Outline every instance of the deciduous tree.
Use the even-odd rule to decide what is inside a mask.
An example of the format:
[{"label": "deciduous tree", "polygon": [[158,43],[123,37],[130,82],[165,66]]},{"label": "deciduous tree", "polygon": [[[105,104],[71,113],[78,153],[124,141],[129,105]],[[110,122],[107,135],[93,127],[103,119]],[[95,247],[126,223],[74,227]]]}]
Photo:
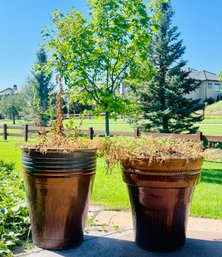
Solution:
[{"label": "deciduous tree", "polygon": [[72,91],[72,97],[73,101],[78,101],[85,104],[95,104],[97,113],[105,112],[106,116],[106,125],[105,127],[106,135],[109,135],[109,117],[115,117],[119,114],[129,113],[135,106],[129,99],[122,98],[119,93],[119,88],[122,82],[132,76],[136,76],[138,66],[146,59],[150,37],[149,18],[147,10],[142,0],[109,0],[105,1],[101,0],[89,0],[89,9],[90,19],[86,18],[79,12],[73,9],[66,15],[58,11],[54,13],[52,18],[55,28],[52,32],[45,31],[45,37],[48,39],[47,44],[52,51],[51,67],[64,78],[66,83]]},{"label": "deciduous tree", "polygon": [[0,113],[4,115],[4,116],[8,116],[12,118],[13,122],[14,125],[15,123],[15,119],[16,115],[20,115],[22,113],[20,113],[22,109],[23,105],[23,99],[22,95],[18,94],[9,94],[11,95],[7,95],[0,98]]}]

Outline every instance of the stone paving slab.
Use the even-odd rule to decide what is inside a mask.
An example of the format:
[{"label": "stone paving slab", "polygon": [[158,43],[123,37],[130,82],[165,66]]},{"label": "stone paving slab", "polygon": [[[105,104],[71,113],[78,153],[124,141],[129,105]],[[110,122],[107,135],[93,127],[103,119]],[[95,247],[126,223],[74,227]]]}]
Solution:
[{"label": "stone paving slab", "polygon": [[97,225],[105,224],[112,227],[112,226],[127,227],[133,227],[132,220],[132,216],[130,212],[126,212],[108,211],[101,211],[95,216],[94,220],[94,224]]},{"label": "stone paving slab", "polygon": [[47,251],[36,247],[30,252],[22,252],[13,256],[18,257],[97,257],[101,256],[108,257],[167,257],[222,257],[222,220],[205,219],[195,218],[189,218],[186,244],[182,249],[172,253],[152,253],[141,249],[134,243],[134,233],[132,227],[132,218],[130,212],[126,212],[106,211],[97,210],[91,211],[90,216],[93,218],[91,223],[87,224],[84,241],[80,247],[72,249],[59,251]]},{"label": "stone paving slab", "polygon": [[[188,230],[195,230],[216,232],[220,232],[222,237],[222,220],[211,219],[201,218],[196,218],[190,217],[188,221]],[[222,255],[220,256],[222,257]]]},{"label": "stone paving slab", "polygon": [[[185,245],[182,249],[175,252],[169,253],[152,253],[141,249],[134,243],[133,238],[133,231],[127,231],[125,232],[117,233],[108,235],[101,237],[90,236],[85,236],[85,240],[81,246],[75,249],[66,250],[60,251],[49,251],[37,249],[35,250],[36,252],[25,255],[21,255],[19,256],[38,257],[97,257],[101,256],[110,257],[176,257],[222,257],[222,239],[217,239],[214,235],[214,239],[209,240],[205,239],[199,239],[199,236],[188,237]],[[205,231],[206,235],[201,236],[205,238],[209,236]]]}]

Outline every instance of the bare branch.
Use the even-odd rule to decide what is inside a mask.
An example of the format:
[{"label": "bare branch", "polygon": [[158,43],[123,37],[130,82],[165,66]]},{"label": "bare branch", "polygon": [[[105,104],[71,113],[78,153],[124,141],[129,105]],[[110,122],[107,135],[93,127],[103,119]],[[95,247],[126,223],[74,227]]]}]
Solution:
[{"label": "bare branch", "polygon": [[[120,78],[124,71],[125,73],[126,70],[129,66],[131,61],[130,60],[127,64],[126,62],[126,66],[125,64],[124,66],[114,80],[112,85],[111,92],[114,92],[116,90],[117,86],[115,86],[116,83]],[[117,83],[118,86],[120,83]]]},{"label": "bare branch", "polygon": [[112,70],[111,77],[112,85],[114,81],[113,77],[114,79],[114,74],[117,64],[118,64],[121,51],[120,48],[121,50],[121,46],[118,51],[118,55],[117,55],[115,64],[114,65]]},{"label": "bare branch", "polygon": [[101,104],[102,102],[99,96],[98,95],[97,91],[98,87],[95,82],[93,78],[87,73],[85,73],[87,78],[92,86],[93,93],[92,91],[88,91],[90,90],[84,85],[84,89],[85,88],[87,92],[90,92],[90,94],[94,94],[95,97]]},{"label": "bare branch", "polygon": [[107,65],[106,70],[107,74],[106,81],[106,87],[109,88],[109,67]]}]

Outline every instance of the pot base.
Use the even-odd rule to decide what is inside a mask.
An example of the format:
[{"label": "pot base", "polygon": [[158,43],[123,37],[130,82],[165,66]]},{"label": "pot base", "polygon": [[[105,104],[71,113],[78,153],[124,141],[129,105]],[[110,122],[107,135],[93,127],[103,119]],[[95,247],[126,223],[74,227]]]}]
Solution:
[{"label": "pot base", "polygon": [[184,199],[190,199],[193,192],[193,187],[176,189],[168,189],[137,187],[128,185],[128,190],[130,195],[135,231],[135,242],[142,248],[150,251],[169,252],[180,248],[184,245],[186,237],[185,234],[187,219],[189,211],[189,203]]},{"label": "pot base", "polygon": [[170,245],[165,244],[160,246],[159,244],[156,244],[156,242],[151,243],[150,245],[146,243],[144,244],[140,241],[136,240],[136,244],[141,248],[148,251],[153,252],[164,252],[162,253],[172,252],[177,250],[181,250],[185,243],[185,239],[183,243],[181,242],[175,242],[175,244],[174,245],[168,244]]},{"label": "pot base", "polygon": [[[174,251],[180,249],[184,246],[186,238],[184,231],[175,231],[171,233],[166,233],[165,228],[161,228],[162,224],[157,221],[153,220],[149,227],[146,223],[141,230],[141,227],[137,226],[136,236],[135,241],[140,248],[150,251],[155,252],[169,252]],[[159,226],[159,230],[158,232],[158,228]]]},{"label": "pot base", "polygon": [[76,240],[73,242],[68,241],[66,242],[63,240],[55,241],[57,240],[42,240],[42,239],[39,241],[33,239],[33,242],[37,247],[48,250],[59,250],[70,249],[75,248],[81,245],[83,241],[83,237],[82,239]]}]

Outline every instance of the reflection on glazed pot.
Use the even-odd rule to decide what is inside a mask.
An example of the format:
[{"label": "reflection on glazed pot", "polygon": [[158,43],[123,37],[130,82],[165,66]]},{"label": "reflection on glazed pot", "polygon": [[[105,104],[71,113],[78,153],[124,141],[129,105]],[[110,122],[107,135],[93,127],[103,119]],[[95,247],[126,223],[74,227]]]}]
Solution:
[{"label": "reflection on glazed pot", "polygon": [[96,161],[96,151],[88,149],[80,150],[69,153],[64,153],[53,150],[48,150],[47,154],[42,155],[38,150],[23,148],[22,160],[24,175],[27,196],[28,200],[32,231],[33,240],[36,245],[44,249],[65,249],[77,246],[83,241],[83,231],[88,209],[88,204],[95,173]]},{"label": "reflection on glazed pot", "polygon": [[154,162],[150,166],[146,160],[144,159],[135,161],[132,164],[128,163],[123,168],[123,180],[127,183],[132,210],[135,233],[135,239],[137,244],[142,248],[152,251],[171,251],[180,248],[184,245],[186,237],[186,229],[190,206],[191,201],[194,189],[200,178],[201,167],[203,160],[201,159],[186,161],[188,160],[175,159],[160,163]]}]

